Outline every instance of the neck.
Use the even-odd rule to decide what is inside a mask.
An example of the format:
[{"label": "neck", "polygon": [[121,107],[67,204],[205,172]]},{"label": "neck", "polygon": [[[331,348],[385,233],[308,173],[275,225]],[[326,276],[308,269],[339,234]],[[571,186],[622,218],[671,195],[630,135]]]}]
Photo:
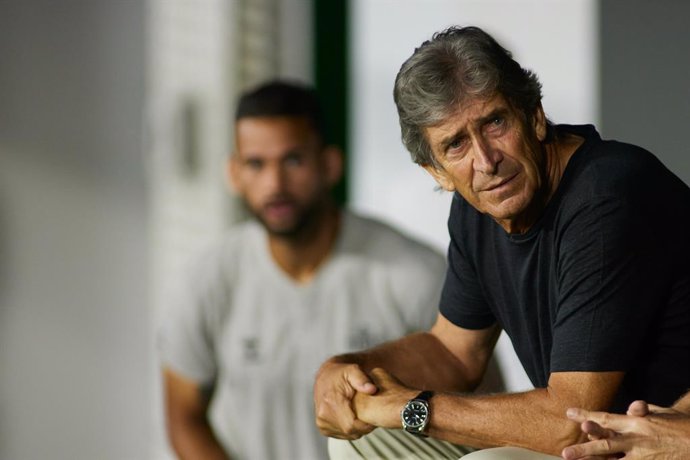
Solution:
[{"label": "neck", "polygon": [[269,234],[269,250],[274,260],[278,265],[290,278],[299,283],[305,283],[313,279],[317,271],[330,255],[335,244],[341,225],[341,212],[336,206],[329,206],[316,216],[313,223],[306,228],[298,235],[287,237],[283,237]]},{"label": "neck", "polygon": [[568,133],[564,133],[556,137],[553,143],[545,145],[547,156],[546,175],[548,183],[546,187],[547,194],[546,203],[553,197],[560,183],[568,163],[570,159],[577,149],[584,143],[584,139],[573,134]]},{"label": "neck", "polygon": [[520,219],[510,222],[508,228],[504,227],[508,233],[518,234],[527,232],[538,221],[547,205],[552,198],[559,186],[569,160],[577,149],[585,141],[581,137],[566,133],[561,135],[556,135],[553,141],[542,145],[545,160],[542,172],[543,181],[539,189],[536,193],[529,208]]}]

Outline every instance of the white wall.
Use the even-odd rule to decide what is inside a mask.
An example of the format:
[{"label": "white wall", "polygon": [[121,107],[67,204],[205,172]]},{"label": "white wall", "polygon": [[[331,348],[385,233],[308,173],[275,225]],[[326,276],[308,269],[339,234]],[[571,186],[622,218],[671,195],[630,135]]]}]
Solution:
[{"label": "white wall", "polygon": [[[311,4],[302,0],[269,0],[261,2],[162,0],[0,0],[0,327],[0,459],[133,460],[171,458],[164,435],[159,364],[153,347],[158,318],[177,269],[204,240],[221,231],[235,210],[224,186],[224,163],[231,144],[232,113],[240,66],[235,53],[238,7],[276,6],[279,18],[267,16],[278,37],[276,75],[309,80],[311,76]],[[182,112],[186,101],[195,109],[197,168],[185,169]],[[249,57],[256,63],[262,59],[255,54]]]},{"label": "white wall", "polygon": [[[380,216],[445,251],[448,241],[446,222],[451,195],[434,191],[434,183],[425,172],[412,163],[399,138],[399,129],[392,94],[394,78],[400,66],[413,50],[434,32],[452,25],[478,25],[494,35],[515,57],[523,66],[533,69],[540,77],[543,87],[545,112],[554,122],[577,123],[597,123],[598,42],[595,0],[356,0],[352,4],[351,28],[352,38],[352,96],[351,201],[354,208]],[[499,356],[509,390],[517,390],[529,387],[529,383],[507,340],[503,336],[498,346]]]},{"label": "white wall", "polygon": [[0,460],[145,459],[150,432],[150,372],[153,362],[149,344],[147,198],[142,150],[142,129],[144,8],[141,2],[6,0],[0,2],[0,255]]}]

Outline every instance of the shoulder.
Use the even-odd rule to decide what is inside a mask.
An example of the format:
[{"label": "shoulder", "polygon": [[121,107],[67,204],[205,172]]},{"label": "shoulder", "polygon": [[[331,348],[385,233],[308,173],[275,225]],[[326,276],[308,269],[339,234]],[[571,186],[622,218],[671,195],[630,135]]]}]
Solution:
[{"label": "shoulder", "polygon": [[424,242],[406,234],[401,230],[381,220],[347,211],[344,218],[347,236],[344,242],[345,250],[355,251],[384,263],[411,264],[420,265],[445,266],[445,259],[441,252]]},{"label": "shoulder", "polygon": [[557,193],[557,200],[562,200],[561,205],[578,209],[601,201],[619,203],[638,210],[645,209],[651,212],[662,203],[674,202],[679,205],[690,198],[690,190],[681,180],[665,167],[655,155],[640,146],[613,140],[602,140],[591,126],[592,131],[596,134],[595,138],[586,138],[585,142],[571,158],[567,166]]},{"label": "shoulder", "polygon": [[260,247],[259,243],[263,235],[261,227],[253,221],[247,221],[233,226],[217,238],[205,244],[191,259],[186,268],[186,276],[189,280],[189,284],[203,290],[231,283],[239,275],[238,267],[255,259],[256,253],[256,248]]}]

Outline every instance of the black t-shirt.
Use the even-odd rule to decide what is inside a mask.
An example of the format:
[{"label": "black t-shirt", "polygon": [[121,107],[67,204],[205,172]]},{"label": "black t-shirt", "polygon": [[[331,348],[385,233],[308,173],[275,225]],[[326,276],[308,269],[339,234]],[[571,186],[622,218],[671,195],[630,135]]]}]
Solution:
[{"label": "black t-shirt", "polygon": [[536,224],[525,234],[509,235],[489,216],[479,213],[456,192],[448,221],[451,240],[448,253],[448,268],[440,309],[445,318],[464,329],[482,329],[498,322],[508,335],[534,387],[546,387],[551,372],[572,371],[623,371],[627,373],[612,410],[622,411],[634,398],[668,406],[690,387],[690,207],[690,189],[650,153],[638,147],[614,141],[602,141],[594,127],[559,125],[557,129],[586,138],[584,144],[572,155],[557,190]]}]

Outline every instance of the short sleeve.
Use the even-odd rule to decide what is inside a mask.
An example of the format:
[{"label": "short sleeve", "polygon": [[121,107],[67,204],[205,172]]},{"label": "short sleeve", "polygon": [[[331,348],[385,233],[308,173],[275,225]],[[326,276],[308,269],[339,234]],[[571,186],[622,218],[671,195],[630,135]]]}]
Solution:
[{"label": "short sleeve", "polygon": [[213,326],[219,306],[223,303],[223,281],[214,257],[203,257],[192,265],[175,290],[169,307],[163,315],[158,334],[158,350],[163,364],[185,376],[200,383],[209,384],[215,380],[217,372],[214,330]]},{"label": "short sleeve", "polygon": [[475,272],[460,250],[452,232],[448,251],[446,276],[441,295],[440,311],[443,316],[454,324],[466,329],[483,329],[495,324],[496,320],[488,305],[482,292]]}]

